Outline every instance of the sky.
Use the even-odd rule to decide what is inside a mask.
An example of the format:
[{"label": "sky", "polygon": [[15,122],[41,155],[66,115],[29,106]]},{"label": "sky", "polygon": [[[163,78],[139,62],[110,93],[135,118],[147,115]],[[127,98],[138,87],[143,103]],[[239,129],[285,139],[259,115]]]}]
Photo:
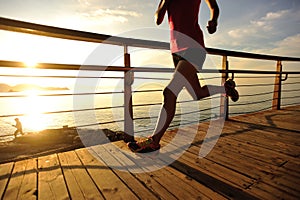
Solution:
[{"label": "sky", "polygon": [[[160,27],[154,24],[154,16],[159,0],[0,0],[0,17],[59,27],[115,36],[122,36],[152,40],[156,40],[168,42],[169,38],[168,24],[166,18]],[[208,34],[205,27],[210,16],[209,10],[204,0],[202,0],[199,23],[204,33],[206,46],[214,48],[274,55],[300,57],[300,0],[217,0],[220,10],[218,31],[212,35]],[[86,63],[89,57],[100,44],[57,39],[10,32],[0,30],[0,60],[8,60],[26,62],[29,66],[33,63],[40,62],[77,64]],[[61,87],[74,87],[74,79],[56,79],[16,78],[6,77],[1,75],[30,75],[41,74],[36,69],[9,69],[0,67],[0,83],[6,83],[12,85],[26,83],[33,84],[37,83],[42,86]],[[150,50],[137,52],[132,55],[132,66],[146,66],[154,63],[158,66],[173,68],[169,52],[157,52]],[[230,59],[230,69],[235,68],[262,70],[275,70],[276,62],[256,62],[240,59],[241,60]],[[22,109],[33,114],[42,113],[37,102],[28,107],[28,103],[22,101],[21,108],[16,112],[22,112]],[[45,75],[77,75],[76,73],[51,71],[44,70]],[[149,85],[153,86],[153,82],[147,82],[143,79],[135,79],[135,84],[145,87]],[[104,45],[101,50],[106,57],[99,58],[105,60],[108,52],[114,52],[118,56],[117,50],[111,49]],[[115,86],[111,79],[101,79],[98,85],[104,84],[108,89],[110,85]],[[34,126],[45,123],[39,121],[40,117],[36,116],[34,120],[30,119]],[[291,69],[299,71],[298,62]],[[221,57],[212,64],[220,64]],[[84,92],[89,92],[81,81]],[[28,100],[34,103],[34,94]],[[160,57],[154,61],[150,59],[156,56]],[[16,105],[12,106],[9,110],[17,109]],[[49,105],[56,105],[52,100]],[[123,48],[119,49],[121,56]],[[157,77],[162,75],[153,74]]]},{"label": "sky", "polygon": [[[116,36],[121,36],[125,35],[129,37],[153,40],[168,41],[168,25],[166,19],[161,26],[156,26],[154,22],[154,13],[160,0],[62,0],[0,0],[0,16],[3,17],[59,27],[111,35]],[[199,23],[203,30],[207,47],[266,54],[300,57],[300,0],[221,0],[217,1],[220,8],[219,24],[217,33],[209,35],[205,29],[206,24],[209,19],[209,10],[204,0],[202,1]],[[38,62],[82,63],[97,46],[94,44],[70,41],[63,41],[56,39],[50,39],[42,37],[35,37],[25,34],[18,34],[5,31],[0,31],[0,41],[1,49],[0,60],[7,60],[25,61],[30,62],[33,58]]]}]

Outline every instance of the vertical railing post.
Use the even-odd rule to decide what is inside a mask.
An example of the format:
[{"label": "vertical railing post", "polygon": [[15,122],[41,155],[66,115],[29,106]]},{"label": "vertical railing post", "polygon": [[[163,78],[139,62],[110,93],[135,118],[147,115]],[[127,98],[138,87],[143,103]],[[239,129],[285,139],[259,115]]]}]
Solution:
[{"label": "vertical railing post", "polygon": [[[220,116],[225,118],[225,120],[228,120],[228,98],[222,95],[221,97],[220,108]],[[228,78],[228,72],[227,72],[229,68],[227,57],[228,56],[223,56],[222,65],[222,70],[224,70],[226,71],[222,73],[222,78],[221,82],[223,86],[225,82]]]},{"label": "vertical railing post", "polygon": [[280,110],[281,106],[281,86],[282,74],[282,63],[279,59],[277,62],[276,71],[277,73],[275,78],[274,89],[272,104],[272,109],[275,110]]},{"label": "vertical railing post", "polygon": [[[134,76],[133,72],[125,70],[124,73],[124,131],[126,135],[126,140],[129,141],[133,141],[134,139],[134,131],[133,118],[132,99],[132,87]],[[127,67],[131,67],[130,60],[130,54],[128,53],[128,49],[127,45],[124,45],[124,66]]]}]

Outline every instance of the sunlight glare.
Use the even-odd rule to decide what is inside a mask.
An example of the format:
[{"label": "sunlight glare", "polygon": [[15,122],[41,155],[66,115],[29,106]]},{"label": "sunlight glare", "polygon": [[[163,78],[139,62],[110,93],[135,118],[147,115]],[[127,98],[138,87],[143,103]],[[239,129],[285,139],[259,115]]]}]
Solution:
[{"label": "sunlight glare", "polygon": [[23,119],[23,126],[31,130],[35,131],[39,131],[45,129],[47,126],[47,121],[42,113],[44,109],[42,104],[38,95],[38,90],[37,90],[31,89],[33,90],[27,90],[26,93],[27,97],[24,106],[25,115]]},{"label": "sunlight glare", "polygon": [[38,65],[37,61],[36,61],[33,59],[27,59],[27,60],[23,62],[26,67],[30,68],[34,68]]}]

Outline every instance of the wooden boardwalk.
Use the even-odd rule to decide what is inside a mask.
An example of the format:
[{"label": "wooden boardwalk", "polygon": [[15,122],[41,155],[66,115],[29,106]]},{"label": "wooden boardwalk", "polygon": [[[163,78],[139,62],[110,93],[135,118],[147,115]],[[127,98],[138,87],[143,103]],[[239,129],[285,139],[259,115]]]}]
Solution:
[{"label": "wooden boardwalk", "polygon": [[[130,164],[133,168],[139,156],[129,156],[121,151],[127,152],[126,147],[123,142],[115,142],[114,145],[108,144],[100,145],[82,149],[14,162],[0,164],[0,198],[5,199],[128,199],[266,199],[300,199],[300,106],[296,106],[277,111],[268,111],[231,118],[230,122],[226,121],[222,130],[222,134],[211,152],[204,158],[199,158],[198,154],[203,142],[209,123],[184,127],[184,131],[199,130],[192,144],[182,156],[171,164],[155,171],[139,173],[135,173],[122,170],[118,167]],[[169,143],[170,139],[176,134],[176,130],[167,133],[164,137],[163,146]],[[157,162],[155,155],[151,157],[153,164]],[[160,159],[159,164],[166,161]]]}]

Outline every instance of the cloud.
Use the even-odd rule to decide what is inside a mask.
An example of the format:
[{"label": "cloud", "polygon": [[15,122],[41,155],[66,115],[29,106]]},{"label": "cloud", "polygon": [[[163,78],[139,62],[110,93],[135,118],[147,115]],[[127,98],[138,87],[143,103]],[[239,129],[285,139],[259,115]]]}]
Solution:
[{"label": "cloud", "polygon": [[128,22],[128,18],[131,17],[138,17],[142,15],[138,12],[125,10],[115,9],[103,9],[99,8],[99,9],[81,13],[81,15],[92,20],[99,20],[99,23],[106,24],[117,22],[123,23]]},{"label": "cloud", "polygon": [[292,12],[289,10],[279,10],[281,11],[274,12],[270,12],[266,14],[267,15],[258,20],[255,20],[251,21],[251,23],[252,27],[249,28],[257,28],[264,31],[270,31],[274,30],[274,29],[278,23],[279,23],[283,20],[288,19],[286,18],[292,17]]},{"label": "cloud", "polygon": [[284,39],[275,43],[275,48],[274,48],[269,51],[273,54],[280,55],[285,55],[299,57],[300,55],[300,49],[299,51],[300,43],[300,34],[298,34],[291,36],[287,37]]},{"label": "cloud", "polygon": [[110,15],[127,16],[138,17],[142,15],[134,11],[120,10],[116,10],[104,9],[106,10],[102,9],[99,9],[95,11],[96,15]]},{"label": "cloud", "polygon": [[90,6],[90,4],[89,0],[78,0],[78,3],[83,5]]},{"label": "cloud", "polygon": [[[97,0],[78,0],[78,6],[77,13],[78,11],[80,16],[81,16],[86,20],[97,22],[97,24],[104,25],[109,25],[113,23],[124,23],[128,22],[130,18],[137,18],[142,16],[142,14],[138,12],[129,9],[125,6],[119,5],[114,5],[114,2],[107,3],[101,2]],[[106,5],[110,5],[109,7]]]},{"label": "cloud", "polygon": [[256,29],[248,28],[247,29],[243,28],[236,28],[236,29],[228,31],[228,34],[231,38],[236,39],[241,39],[245,37],[248,37],[252,35],[257,33],[257,30]]},{"label": "cloud", "polygon": [[280,55],[287,55],[299,56],[299,34],[300,12],[292,8],[290,9],[283,9],[273,12],[268,12],[263,16],[257,19],[246,19],[248,21],[239,27],[234,27],[226,31],[216,34],[217,37],[212,37],[211,41],[215,44],[222,48],[252,52],[270,53]]},{"label": "cloud", "polygon": [[291,12],[288,10],[280,10],[282,11],[275,12],[271,12],[267,13],[265,17],[262,18],[262,20],[266,21],[271,20],[278,19],[283,17],[289,13]]},{"label": "cloud", "polygon": [[266,34],[269,38],[270,34],[273,35],[278,33],[277,28],[279,23],[280,23],[288,18],[292,17],[293,14],[291,10],[279,10],[281,11],[267,13],[266,15],[257,20],[251,20],[250,23],[245,25],[245,26],[228,31],[228,35],[232,38],[235,39],[239,38],[243,38],[245,39],[249,37],[251,38],[256,37],[263,38],[267,38]]}]

